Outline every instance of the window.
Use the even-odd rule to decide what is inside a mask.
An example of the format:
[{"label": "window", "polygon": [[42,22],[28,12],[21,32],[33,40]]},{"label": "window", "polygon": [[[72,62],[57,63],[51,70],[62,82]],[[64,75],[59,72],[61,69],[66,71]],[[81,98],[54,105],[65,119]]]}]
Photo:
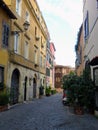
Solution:
[{"label": "window", "polygon": [[8,47],[9,35],[9,26],[4,22],[3,21],[3,26],[2,37],[2,41],[3,47]]},{"label": "window", "polygon": [[66,69],[64,69],[64,73],[66,74]]},{"label": "window", "polygon": [[81,62],[81,53],[79,52],[78,51],[77,56],[78,63],[80,66]]},{"label": "window", "polygon": [[85,39],[87,39],[87,37],[89,34],[89,21],[88,10],[87,13],[84,23],[84,31],[85,35],[84,33]]},{"label": "window", "polygon": [[19,53],[19,34],[16,33],[14,37],[14,51],[15,53]]},{"label": "window", "polygon": [[51,58],[49,58],[49,62],[51,65],[52,60],[51,62]]},{"label": "window", "polygon": [[25,13],[26,19],[25,17],[26,21],[30,22],[29,21],[30,17],[29,15],[29,12],[26,11],[26,15]]},{"label": "window", "polygon": [[58,82],[60,82],[60,78],[58,77],[56,77],[56,82],[60,83]]},{"label": "window", "polygon": [[62,71],[63,74],[65,72],[63,68]]},{"label": "window", "polygon": [[57,82],[60,82],[60,78],[58,76]]},{"label": "window", "polygon": [[42,41],[42,35],[41,38],[41,45],[42,43],[43,39]]},{"label": "window", "polygon": [[35,50],[34,57],[34,61],[36,65],[37,63],[37,51]]},{"label": "window", "polygon": [[60,73],[61,72],[59,68],[57,70],[56,68],[56,73]]},{"label": "window", "polygon": [[37,27],[35,27],[35,36],[37,36]]},{"label": "window", "polygon": [[95,86],[97,86],[98,88],[98,68],[95,68],[94,71],[94,78]]},{"label": "window", "polygon": [[56,81],[57,83],[58,79],[56,76]]},{"label": "window", "polygon": [[47,48],[50,48],[50,43],[51,42],[47,41]]},{"label": "window", "polygon": [[47,52],[47,61],[50,61],[48,60],[49,58],[49,54]]},{"label": "window", "polygon": [[21,14],[21,0],[16,0],[16,11],[20,16]]},{"label": "window", "polygon": [[82,62],[82,47],[80,45],[80,65]]},{"label": "window", "polygon": [[4,67],[1,67],[0,65],[0,90],[3,86],[4,80]]},{"label": "window", "polygon": [[49,58],[49,54],[47,52],[47,62]]},{"label": "window", "polygon": [[28,42],[25,42],[24,47],[24,56],[27,60],[28,59],[29,53],[29,46]]},{"label": "window", "polygon": [[97,2],[97,10],[98,8],[98,0],[96,0]]},{"label": "window", "polygon": [[42,68],[42,56],[40,56],[40,65]]},{"label": "window", "polygon": [[46,63],[46,58],[45,60],[44,58],[43,67],[45,67]]},{"label": "window", "polygon": [[46,75],[49,76],[50,76],[50,69],[46,68]]}]

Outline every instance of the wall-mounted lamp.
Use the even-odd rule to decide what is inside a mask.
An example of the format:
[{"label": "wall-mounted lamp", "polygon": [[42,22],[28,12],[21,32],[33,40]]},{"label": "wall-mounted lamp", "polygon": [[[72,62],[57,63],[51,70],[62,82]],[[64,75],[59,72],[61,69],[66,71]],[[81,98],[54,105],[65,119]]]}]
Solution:
[{"label": "wall-mounted lamp", "polygon": [[28,29],[30,25],[31,24],[27,21],[26,20],[23,24],[24,30],[22,31],[23,30],[17,31],[19,30],[15,31],[12,31],[12,33],[15,33],[13,34],[18,33],[22,33],[28,30]]},{"label": "wall-mounted lamp", "polygon": [[24,27],[25,32],[27,29],[28,31],[28,29],[30,25],[31,24],[27,21],[25,21],[23,25]]}]

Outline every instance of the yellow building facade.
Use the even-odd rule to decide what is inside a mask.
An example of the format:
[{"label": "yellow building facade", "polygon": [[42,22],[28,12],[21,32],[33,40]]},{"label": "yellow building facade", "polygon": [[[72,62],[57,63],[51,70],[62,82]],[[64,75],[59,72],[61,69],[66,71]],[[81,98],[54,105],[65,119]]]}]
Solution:
[{"label": "yellow building facade", "polygon": [[6,84],[7,80],[7,76],[6,74],[8,73],[6,73],[8,69],[7,64],[8,66],[8,61],[9,57],[8,52],[8,45],[9,37],[8,39],[10,27],[11,21],[11,19],[16,19],[15,15],[13,13],[8,7],[6,4],[6,2],[2,1],[0,1],[0,85],[1,85],[0,88],[1,92],[2,90],[3,89],[1,84]]},{"label": "yellow building facade", "polygon": [[[7,62],[6,78],[6,85],[9,86],[12,97],[11,98],[11,104],[15,104],[19,102],[28,101],[26,100],[31,100],[34,98],[38,98],[39,96],[39,88],[41,84],[45,85],[46,66],[45,65],[46,57],[46,53],[47,33],[47,27],[44,20],[37,3],[35,0],[11,0],[10,3],[8,1],[8,6],[13,13],[15,15],[17,19],[13,20],[11,20],[10,25],[10,33],[9,44],[8,49],[7,49],[5,54],[7,58],[5,58],[5,62]],[[29,25],[29,28],[26,28],[26,25]],[[2,51],[1,56],[3,53]]]},{"label": "yellow building facade", "polygon": [[2,0],[4,1],[6,5],[11,6],[11,0]]}]

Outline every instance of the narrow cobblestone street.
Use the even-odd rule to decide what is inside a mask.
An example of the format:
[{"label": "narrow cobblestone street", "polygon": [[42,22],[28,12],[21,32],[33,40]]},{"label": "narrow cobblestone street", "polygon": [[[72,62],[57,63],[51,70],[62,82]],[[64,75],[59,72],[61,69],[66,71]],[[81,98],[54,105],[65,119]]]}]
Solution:
[{"label": "narrow cobblestone street", "polygon": [[3,112],[0,113],[0,130],[98,130],[98,119],[92,115],[86,114],[78,116],[80,115],[78,115],[72,114],[69,110],[67,106],[63,106],[61,100],[62,95],[61,94],[57,94],[49,97],[42,97],[44,98],[34,100],[34,101],[22,104],[20,104],[11,108],[10,110]]}]

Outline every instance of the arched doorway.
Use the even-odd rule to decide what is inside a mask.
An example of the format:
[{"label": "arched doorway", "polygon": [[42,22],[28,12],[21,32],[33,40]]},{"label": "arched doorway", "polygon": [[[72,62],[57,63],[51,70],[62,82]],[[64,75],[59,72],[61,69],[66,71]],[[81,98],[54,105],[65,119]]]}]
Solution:
[{"label": "arched doorway", "polygon": [[24,82],[24,101],[26,101],[27,91],[27,77],[26,75]]},{"label": "arched doorway", "polygon": [[33,98],[36,98],[36,91],[37,87],[36,89],[37,85],[37,80],[36,82],[37,78],[35,73],[35,77],[33,79]]},{"label": "arched doorway", "polygon": [[11,104],[15,104],[18,103],[19,93],[19,80],[20,74],[18,69],[15,69],[12,74],[11,81],[11,85],[10,98]]},{"label": "arched doorway", "polygon": [[90,78],[91,80],[91,70],[90,65],[90,61],[88,61],[90,60],[86,61],[85,66],[85,72],[86,76],[85,79],[87,79],[87,82]]},{"label": "arched doorway", "polygon": [[96,90],[95,88],[95,107],[96,109],[94,110],[98,111],[98,56],[94,57],[90,62],[90,64],[93,68],[93,79]]}]

